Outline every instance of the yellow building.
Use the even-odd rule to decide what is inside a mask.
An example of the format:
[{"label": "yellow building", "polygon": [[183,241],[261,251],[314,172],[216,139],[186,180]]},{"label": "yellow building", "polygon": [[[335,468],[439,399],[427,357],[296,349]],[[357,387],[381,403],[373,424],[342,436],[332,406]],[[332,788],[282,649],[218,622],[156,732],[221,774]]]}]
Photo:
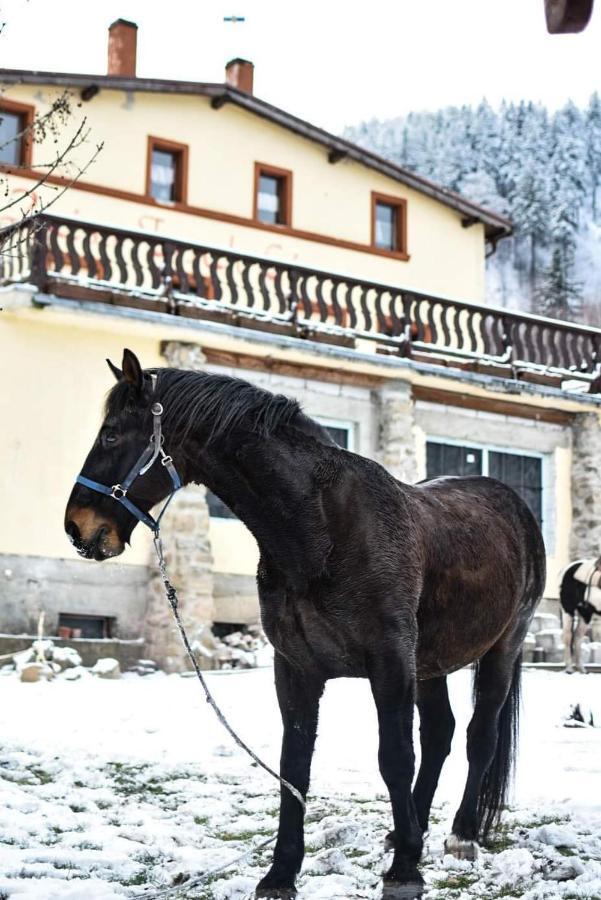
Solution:
[{"label": "yellow building", "polygon": [[[0,152],[14,204],[3,212],[4,240],[0,352],[3,387],[0,414],[11,426],[0,445],[0,468],[6,474],[0,528],[0,631],[31,633],[43,608],[50,632],[76,627],[90,637],[146,641],[146,652],[175,667],[178,655],[153,580],[147,536],[136,530],[133,548],[117,563],[98,567],[75,559],[62,530],[62,515],[70,487],[96,432],[103,395],[111,384],[104,358],[119,360],[123,346],[132,346],[146,366],[185,365],[234,374],[299,399],[346,447],[379,459],[405,481],[448,472],[477,472],[507,479],[523,494],[542,523],[549,554],[548,598],[557,596],[557,573],[574,552],[597,552],[601,533],[584,498],[598,490],[601,474],[589,464],[598,444],[597,331],[483,307],[485,255],[512,229],[507,220],[253,96],[251,63],[237,59],[227,65],[225,84],[181,83],[135,77],[136,26],[119,19],[109,31],[109,68],[106,76],[1,70],[7,88],[0,103],[3,133],[15,136]],[[199,489],[181,493],[171,518],[172,557],[191,622],[215,622],[225,629],[257,620],[253,575],[258,553],[252,537],[218,500]],[[66,91],[91,136],[69,155],[84,174],[62,194],[74,169],[53,171],[32,198],[31,191],[55,152],[52,136],[31,146],[26,128]],[[52,200],[52,209],[31,228],[21,215]]]}]

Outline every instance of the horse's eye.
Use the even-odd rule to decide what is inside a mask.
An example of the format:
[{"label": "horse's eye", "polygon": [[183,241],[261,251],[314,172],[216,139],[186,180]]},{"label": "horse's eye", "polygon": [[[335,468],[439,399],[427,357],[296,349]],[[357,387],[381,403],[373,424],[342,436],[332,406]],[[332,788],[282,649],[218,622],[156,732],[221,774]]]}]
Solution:
[{"label": "horse's eye", "polygon": [[114,444],[117,440],[117,435],[111,432],[109,432],[104,435],[104,442],[110,444]]}]

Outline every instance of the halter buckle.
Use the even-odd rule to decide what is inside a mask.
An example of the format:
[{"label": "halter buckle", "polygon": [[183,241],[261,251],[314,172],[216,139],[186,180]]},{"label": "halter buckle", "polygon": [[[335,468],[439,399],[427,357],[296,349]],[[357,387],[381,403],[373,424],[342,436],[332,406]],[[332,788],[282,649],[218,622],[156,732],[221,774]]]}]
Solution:
[{"label": "halter buckle", "polygon": [[119,500],[125,497],[127,493],[127,489],[123,488],[120,484],[112,485],[111,492],[111,497],[115,499]]},{"label": "halter buckle", "polygon": [[169,465],[169,464],[173,462],[172,457],[169,455],[163,455],[161,459],[161,462],[163,466]]}]

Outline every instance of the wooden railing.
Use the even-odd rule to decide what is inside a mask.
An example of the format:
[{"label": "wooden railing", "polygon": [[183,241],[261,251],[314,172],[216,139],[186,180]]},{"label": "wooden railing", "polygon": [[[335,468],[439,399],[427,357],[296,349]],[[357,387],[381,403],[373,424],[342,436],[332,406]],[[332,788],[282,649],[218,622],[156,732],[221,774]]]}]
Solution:
[{"label": "wooden railing", "polygon": [[560,321],[421,294],[414,291],[238,253],[231,249],[219,249],[154,235],[43,214],[32,222],[14,225],[0,231],[0,278],[3,283],[31,282],[42,292],[137,306],[177,315],[214,318],[221,316],[234,323],[269,328],[280,326],[299,336],[328,336],[351,343],[358,338],[376,341],[382,351],[408,356],[428,355],[434,360],[446,359],[488,363],[582,378],[596,391],[601,358],[601,330]]}]

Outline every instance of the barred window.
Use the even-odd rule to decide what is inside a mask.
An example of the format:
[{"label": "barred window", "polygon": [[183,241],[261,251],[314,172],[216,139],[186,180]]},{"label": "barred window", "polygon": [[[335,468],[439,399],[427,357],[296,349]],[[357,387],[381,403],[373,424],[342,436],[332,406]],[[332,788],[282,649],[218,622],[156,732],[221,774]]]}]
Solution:
[{"label": "barred window", "polygon": [[436,441],[427,441],[426,449],[427,463],[426,469],[428,479],[446,475],[456,476],[483,475],[495,478],[503,482],[516,491],[528,506],[541,528],[543,521],[543,474],[541,457],[512,452],[494,450],[484,447],[474,447],[443,443]]}]

